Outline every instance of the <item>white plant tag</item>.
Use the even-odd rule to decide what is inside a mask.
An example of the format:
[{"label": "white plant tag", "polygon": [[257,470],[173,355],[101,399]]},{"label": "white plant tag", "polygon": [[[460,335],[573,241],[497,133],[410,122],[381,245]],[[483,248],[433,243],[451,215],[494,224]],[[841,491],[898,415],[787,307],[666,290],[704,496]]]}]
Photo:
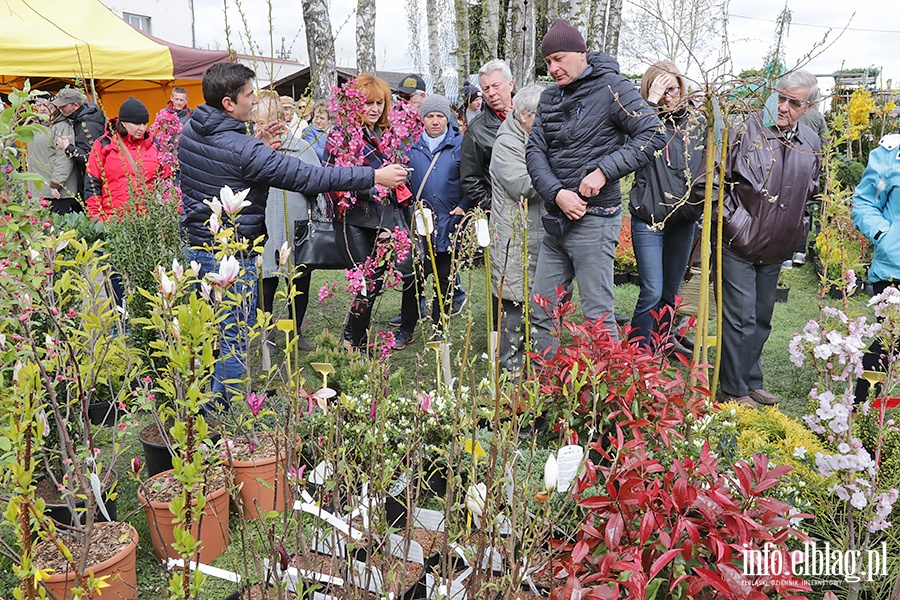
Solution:
[{"label": "white plant tag", "polygon": [[420,204],[416,207],[415,214],[415,227],[417,235],[422,236],[429,236],[434,230],[434,223],[432,210]]},{"label": "white plant tag", "polygon": [[322,486],[333,476],[333,470],[330,464],[325,461],[322,461],[316,465],[315,469],[310,475],[309,482],[315,485]]},{"label": "white plant tag", "polygon": [[90,481],[92,490],[99,509],[108,522],[112,520],[106,508],[103,500],[102,487],[99,477],[96,472],[90,472]]},{"label": "white plant tag", "polygon": [[490,245],[490,234],[487,218],[481,218],[475,221],[476,237],[478,245],[482,247],[486,247]]},{"label": "white plant tag", "polygon": [[571,484],[577,476],[580,470],[584,456],[584,450],[581,446],[573,445],[568,445],[560,448],[557,454],[558,472],[557,491],[562,492],[567,492]]},{"label": "white plant tag", "polygon": [[[194,561],[188,563],[190,570],[196,570],[207,575],[235,583],[241,583],[242,577],[240,574]],[[167,562],[167,568],[171,570],[176,567],[183,567],[184,563],[183,559],[179,559],[169,558]]]}]

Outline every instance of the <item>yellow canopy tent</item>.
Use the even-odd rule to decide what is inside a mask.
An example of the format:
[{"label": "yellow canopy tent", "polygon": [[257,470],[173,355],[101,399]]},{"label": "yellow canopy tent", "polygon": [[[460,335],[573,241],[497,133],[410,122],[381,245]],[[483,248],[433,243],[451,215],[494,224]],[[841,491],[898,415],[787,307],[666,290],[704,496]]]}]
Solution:
[{"label": "yellow canopy tent", "polygon": [[95,94],[107,114],[116,115],[119,105],[130,96],[135,96],[146,104],[152,115],[166,104],[172,87],[186,87],[192,106],[202,102],[200,83],[203,72],[212,64],[230,59],[228,51],[206,51],[175,45],[146,35],[129,25],[97,0],[0,0],[0,90],[23,86],[27,79],[33,88],[53,91],[80,81],[90,94]]}]

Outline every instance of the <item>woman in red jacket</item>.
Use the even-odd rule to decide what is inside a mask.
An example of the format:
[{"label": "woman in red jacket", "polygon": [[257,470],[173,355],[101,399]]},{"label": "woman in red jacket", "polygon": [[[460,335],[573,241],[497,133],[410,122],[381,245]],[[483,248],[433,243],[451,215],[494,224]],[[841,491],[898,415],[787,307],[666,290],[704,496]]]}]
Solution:
[{"label": "woman in red jacket", "polygon": [[[94,142],[88,161],[85,186],[87,195],[86,204],[88,215],[101,221],[118,220],[126,209],[144,211],[145,199],[159,181],[166,175],[160,165],[159,153],[148,130],[149,113],[145,105],[131,96],[120,107],[118,118],[109,121],[106,134]],[[116,305],[125,313],[125,290],[120,274],[112,271],[110,282]]]},{"label": "woman in red jacket", "polygon": [[140,209],[146,196],[162,176],[158,151],[148,130],[149,113],[146,107],[137,99],[131,97],[121,105],[118,118],[109,121],[106,134],[94,143],[88,161],[86,187],[87,214],[105,222],[128,207]]}]

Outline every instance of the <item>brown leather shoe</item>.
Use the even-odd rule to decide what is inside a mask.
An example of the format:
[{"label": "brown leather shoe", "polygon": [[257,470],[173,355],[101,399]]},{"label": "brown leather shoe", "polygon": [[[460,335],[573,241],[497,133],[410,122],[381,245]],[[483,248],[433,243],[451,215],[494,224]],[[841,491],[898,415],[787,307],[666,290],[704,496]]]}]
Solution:
[{"label": "brown leather shoe", "polygon": [[779,403],[781,399],[769,392],[763,389],[754,389],[749,392],[749,396],[754,400],[760,404],[771,406]]},{"label": "brown leather shoe", "polygon": [[720,403],[735,403],[740,405],[744,405],[755,408],[759,406],[755,400],[750,396],[734,396],[723,392],[718,395]]}]

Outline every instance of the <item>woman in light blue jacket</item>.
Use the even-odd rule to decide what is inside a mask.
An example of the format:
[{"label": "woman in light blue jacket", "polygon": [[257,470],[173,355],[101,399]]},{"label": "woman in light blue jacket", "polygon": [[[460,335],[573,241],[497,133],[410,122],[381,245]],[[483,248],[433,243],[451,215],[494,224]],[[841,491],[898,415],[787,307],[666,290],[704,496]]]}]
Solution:
[{"label": "woman in light blue jacket", "polygon": [[[874,244],[874,252],[868,276],[877,295],[889,287],[900,287],[900,134],[891,134],[883,138],[880,143],[870,154],[867,167],[854,193],[852,215],[855,227]],[[863,369],[884,371],[881,357],[885,351],[876,339],[863,357]],[[863,379],[858,379],[855,393],[857,402],[864,402],[869,394],[869,383]]]}]

